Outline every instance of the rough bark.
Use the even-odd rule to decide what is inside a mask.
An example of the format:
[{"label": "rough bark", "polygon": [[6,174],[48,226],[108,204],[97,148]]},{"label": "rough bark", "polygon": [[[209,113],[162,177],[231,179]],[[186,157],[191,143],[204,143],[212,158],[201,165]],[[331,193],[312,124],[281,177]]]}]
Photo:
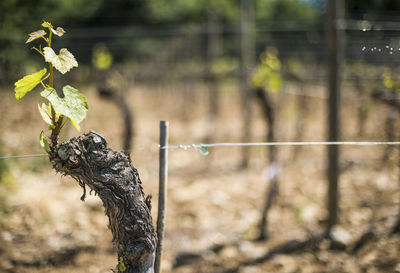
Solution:
[{"label": "rough bark", "polygon": [[85,187],[87,186],[99,196],[102,202],[109,220],[109,227],[113,235],[113,242],[116,247],[118,255],[118,263],[117,272],[134,273],[154,273],[154,258],[156,246],[156,238],[152,221],[150,197],[145,197],[138,172],[131,163],[130,158],[126,154],[109,149],[105,140],[102,136],[94,132],[90,132],[81,136],[73,138],[52,148],[49,157],[56,171],[74,178],[84,190],[81,200],[85,200],[86,192]]}]

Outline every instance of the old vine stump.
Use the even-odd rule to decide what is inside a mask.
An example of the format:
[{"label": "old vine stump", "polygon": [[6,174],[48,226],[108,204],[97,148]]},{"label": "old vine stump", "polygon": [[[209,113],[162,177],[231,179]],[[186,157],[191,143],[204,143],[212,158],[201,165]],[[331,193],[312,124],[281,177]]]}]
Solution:
[{"label": "old vine stump", "polygon": [[129,157],[123,153],[109,149],[105,140],[101,135],[91,132],[52,147],[49,156],[53,166],[56,171],[74,178],[84,190],[81,200],[85,200],[86,192],[85,187],[87,186],[99,196],[102,202],[109,220],[109,226],[113,235],[113,242],[116,247],[118,255],[118,262],[117,271],[127,273],[154,273],[154,261],[156,245],[156,238],[152,221],[150,197],[145,197],[137,170],[132,165]]}]

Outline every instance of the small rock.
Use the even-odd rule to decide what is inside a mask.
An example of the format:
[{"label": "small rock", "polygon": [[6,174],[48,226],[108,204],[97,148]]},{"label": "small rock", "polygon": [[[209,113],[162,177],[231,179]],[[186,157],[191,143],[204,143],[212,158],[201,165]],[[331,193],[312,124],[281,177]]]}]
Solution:
[{"label": "small rock", "polygon": [[302,208],[301,215],[302,219],[307,222],[310,222],[316,219],[318,215],[321,210],[316,204],[309,204]]},{"label": "small rock", "polygon": [[352,237],[350,233],[342,227],[340,226],[334,226],[331,230],[329,236],[330,234],[331,242],[331,247],[335,249],[346,249],[347,247],[350,243],[352,239]]},{"label": "small rock", "polygon": [[221,254],[220,252],[221,257],[228,258],[234,258],[238,256],[238,249],[236,247],[232,246],[229,246],[225,248],[221,251]]}]

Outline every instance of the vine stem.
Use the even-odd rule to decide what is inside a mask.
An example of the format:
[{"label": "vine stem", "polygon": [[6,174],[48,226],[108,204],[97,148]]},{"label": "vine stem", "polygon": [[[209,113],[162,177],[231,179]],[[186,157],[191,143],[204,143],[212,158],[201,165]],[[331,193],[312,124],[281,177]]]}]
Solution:
[{"label": "vine stem", "polygon": [[37,49],[36,47],[32,47],[31,50],[35,50],[36,51],[44,57],[44,55],[41,50]]},{"label": "vine stem", "polygon": [[54,148],[57,145],[58,141],[58,137],[60,132],[63,125],[63,119],[64,117],[65,116],[61,115],[58,120],[54,123],[54,128],[52,129],[51,138],[51,143]]},{"label": "vine stem", "polygon": [[[56,113],[52,105],[50,103],[51,107],[51,113],[52,117],[51,118],[53,122],[54,126],[52,129],[51,134],[50,140],[51,140],[52,147],[55,147],[58,143],[58,137],[60,133],[61,129],[63,125],[63,115],[60,116],[57,121]],[[49,63],[49,87],[54,88],[53,67],[52,63]],[[49,37],[47,41],[48,47],[50,47],[51,49],[52,35],[52,31],[49,27]]]},{"label": "vine stem", "polygon": [[[49,63],[49,86],[53,88],[53,67],[52,63]],[[52,48],[51,47],[52,32],[50,28],[49,30],[48,47]]]}]

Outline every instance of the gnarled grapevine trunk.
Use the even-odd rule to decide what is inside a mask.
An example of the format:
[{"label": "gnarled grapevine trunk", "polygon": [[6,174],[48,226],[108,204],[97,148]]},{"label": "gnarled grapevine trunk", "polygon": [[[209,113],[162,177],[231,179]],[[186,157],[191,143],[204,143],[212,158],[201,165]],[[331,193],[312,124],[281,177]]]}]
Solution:
[{"label": "gnarled grapevine trunk", "polygon": [[[270,186],[267,192],[265,201],[264,206],[262,211],[261,220],[259,224],[259,231],[258,240],[264,240],[268,238],[268,234],[267,230],[268,226],[268,215],[274,201],[276,200],[279,190],[278,172],[274,170],[274,174],[270,178]],[[268,128],[267,138],[267,142],[275,142],[275,130],[274,126],[275,122],[274,106],[270,97],[263,87],[254,89],[255,97],[261,105],[262,109]],[[274,146],[269,146],[269,163],[271,167],[277,167],[277,151]]]},{"label": "gnarled grapevine trunk", "polygon": [[114,151],[108,148],[105,139],[94,131],[80,136],[53,147],[49,155],[55,170],[63,174],[72,176],[84,188],[84,193],[81,199],[84,200],[87,186],[97,194],[102,200],[105,212],[109,219],[109,226],[113,235],[113,242],[117,249],[119,263],[117,268],[118,272],[131,273],[154,273],[154,260],[156,245],[156,238],[152,222],[150,198],[144,195],[138,172],[132,165],[129,157],[123,153]]}]

